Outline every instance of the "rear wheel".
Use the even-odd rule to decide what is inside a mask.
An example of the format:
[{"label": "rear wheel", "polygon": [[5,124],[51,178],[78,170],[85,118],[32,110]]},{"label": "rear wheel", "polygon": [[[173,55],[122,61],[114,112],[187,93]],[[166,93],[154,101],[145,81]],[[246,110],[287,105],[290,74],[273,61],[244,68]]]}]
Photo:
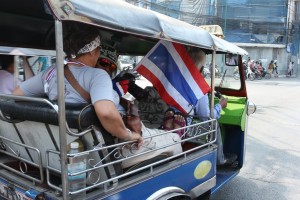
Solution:
[{"label": "rear wheel", "polygon": [[177,197],[173,197],[167,200],[192,200],[190,199],[192,198],[183,196],[179,196]]},{"label": "rear wheel", "polygon": [[256,78],[259,80],[263,79],[262,78],[262,75],[260,74],[256,74]]},{"label": "rear wheel", "polygon": [[252,73],[250,75],[249,73],[249,78],[252,82],[255,78],[255,75]]},{"label": "rear wheel", "polygon": [[270,79],[271,78],[271,74],[267,72],[265,76],[265,79]]},{"label": "rear wheel", "polygon": [[235,80],[239,80],[240,79],[240,75],[237,71],[236,73],[234,73],[233,77]]},{"label": "rear wheel", "polygon": [[197,200],[209,200],[211,195],[211,191],[210,190],[206,192],[200,196],[195,199]]}]

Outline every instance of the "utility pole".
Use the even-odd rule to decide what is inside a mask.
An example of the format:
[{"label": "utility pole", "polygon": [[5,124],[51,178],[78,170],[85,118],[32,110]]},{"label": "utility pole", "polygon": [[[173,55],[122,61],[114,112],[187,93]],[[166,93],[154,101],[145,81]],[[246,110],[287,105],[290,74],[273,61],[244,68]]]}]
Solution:
[{"label": "utility pole", "polygon": [[219,0],[215,0],[214,3],[214,15],[216,18],[218,13],[217,12],[218,7],[217,9],[218,1]]},{"label": "utility pole", "polygon": [[224,31],[223,32],[225,36],[226,34],[226,30],[227,26],[226,28],[227,24],[227,0],[224,0],[225,5],[224,16]]},{"label": "utility pole", "polygon": [[[290,12],[291,7],[290,6],[290,0],[287,0],[286,4],[287,10],[286,25],[286,44],[287,48],[290,42],[290,23],[291,19]],[[291,59],[291,54],[292,53],[288,52],[287,65],[287,67]]]}]

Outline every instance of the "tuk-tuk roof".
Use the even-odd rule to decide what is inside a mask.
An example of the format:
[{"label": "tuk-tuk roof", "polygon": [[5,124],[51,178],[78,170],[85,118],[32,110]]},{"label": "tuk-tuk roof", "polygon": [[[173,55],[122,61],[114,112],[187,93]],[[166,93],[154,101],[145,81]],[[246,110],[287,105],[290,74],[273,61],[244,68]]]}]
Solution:
[{"label": "tuk-tuk roof", "polygon": [[225,44],[220,49],[218,44],[221,43],[214,39],[207,31],[184,22],[161,14],[147,9],[141,8],[119,0],[71,0],[67,1],[53,0],[3,0],[0,4],[0,15],[1,19],[0,24],[0,46],[11,46],[27,48],[55,50],[55,33],[54,18],[64,21],[75,21],[88,24],[101,28],[102,39],[107,42],[113,40],[118,42],[117,49],[120,54],[125,53],[135,55],[142,55],[148,52],[154,46],[157,41],[161,39],[198,47],[211,50],[217,46],[219,51],[223,52],[227,52],[231,51],[233,44],[228,49]]},{"label": "tuk-tuk roof", "polygon": [[211,35],[212,37],[217,51],[227,52],[230,53],[244,55],[248,55],[248,52],[245,50],[227,41],[216,36],[212,34]]},{"label": "tuk-tuk roof", "polygon": [[124,1],[114,0],[106,1],[108,0],[69,0],[70,4],[63,4],[65,5],[58,4],[56,0],[48,0],[56,17],[61,20],[73,20],[92,24],[101,27],[122,32],[140,35],[157,39],[163,39],[181,43],[188,44],[211,49],[213,45],[213,42],[210,36],[206,31],[200,30],[196,27],[190,24],[150,10],[135,6]]},{"label": "tuk-tuk roof", "polygon": [[[13,46],[34,48],[41,49],[55,49],[54,30],[54,18],[64,21],[75,21],[90,24],[104,29],[102,30],[112,30],[116,35],[110,34],[104,35],[104,37],[119,37],[116,31],[135,35],[142,38],[147,37],[153,39],[153,45],[148,45],[150,49],[159,39],[169,40],[180,43],[211,49],[213,48],[213,40],[207,32],[189,24],[161,14],[129,4],[123,1],[115,0],[72,0],[68,1],[52,0],[45,1],[41,0],[5,0],[0,2],[0,15],[1,19],[0,24],[1,29],[0,36],[0,46]],[[126,42],[130,45],[130,40]],[[132,46],[126,48],[136,48]]]}]

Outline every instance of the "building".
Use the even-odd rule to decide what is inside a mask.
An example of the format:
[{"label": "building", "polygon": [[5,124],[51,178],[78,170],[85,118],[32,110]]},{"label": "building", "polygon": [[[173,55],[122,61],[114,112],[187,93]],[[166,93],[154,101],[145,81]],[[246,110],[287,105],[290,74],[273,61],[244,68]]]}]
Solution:
[{"label": "building", "polygon": [[226,40],[232,42],[248,51],[252,60],[261,60],[265,68],[271,60],[277,60],[280,74],[286,74],[289,61],[295,61],[295,72],[300,74],[299,66],[300,34],[300,0],[210,0],[125,0],[129,3],[156,11],[187,22],[196,26],[205,25],[218,25],[222,27]]}]

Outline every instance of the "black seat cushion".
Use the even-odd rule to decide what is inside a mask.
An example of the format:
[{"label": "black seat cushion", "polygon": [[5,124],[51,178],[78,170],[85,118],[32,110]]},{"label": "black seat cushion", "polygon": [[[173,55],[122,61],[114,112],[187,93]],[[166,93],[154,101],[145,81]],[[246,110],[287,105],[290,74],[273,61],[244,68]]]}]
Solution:
[{"label": "black seat cushion", "polygon": [[[0,101],[0,108],[3,114],[11,119],[23,121],[24,120],[39,122],[55,125],[58,125],[58,114],[50,105],[41,103],[31,102],[26,102],[4,101]],[[100,127],[101,126],[96,114],[92,105],[86,104],[74,104],[68,103],[65,110],[66,114],[66,119],[68,124],[70,128],[74,128],[78,129],[83,130],[93,125]]]}]

